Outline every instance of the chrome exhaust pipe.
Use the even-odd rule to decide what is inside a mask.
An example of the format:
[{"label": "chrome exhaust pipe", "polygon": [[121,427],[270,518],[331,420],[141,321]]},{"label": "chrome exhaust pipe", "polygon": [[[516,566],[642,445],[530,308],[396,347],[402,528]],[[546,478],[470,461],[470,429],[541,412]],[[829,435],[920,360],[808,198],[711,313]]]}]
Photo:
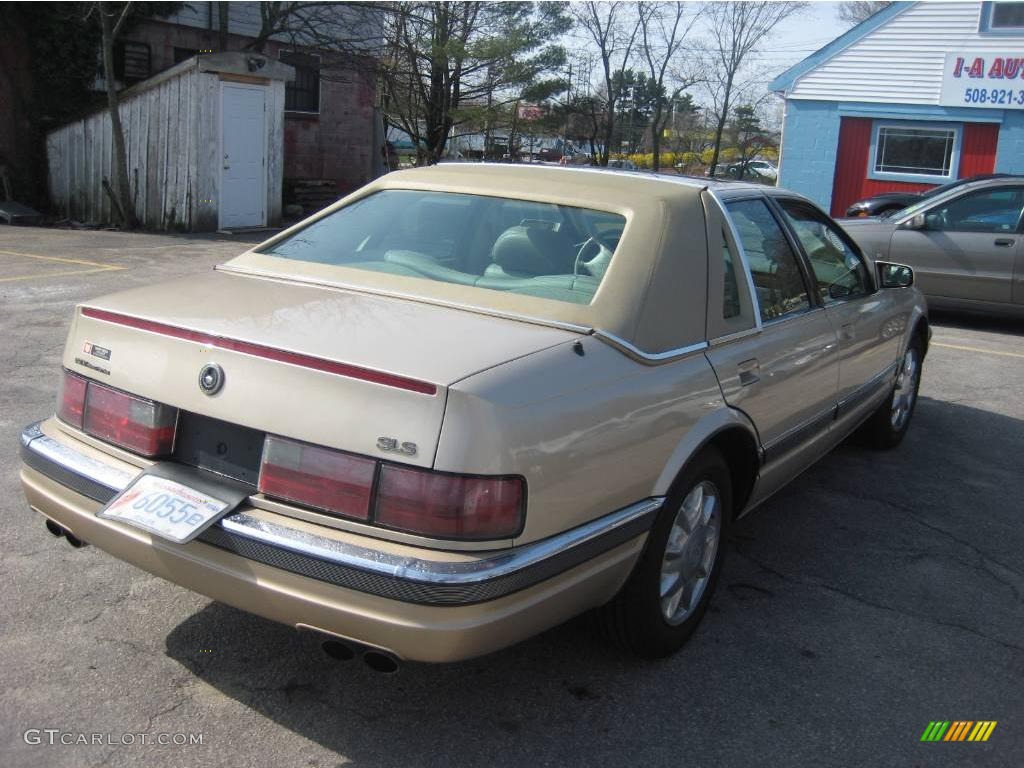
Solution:
[{"label": "chrome exhaust pipe", "polygon": [[53,536],[58,538],[62,537],[66,538],[68,544],[77,549],[86,545],[86,542],[79,539],[67,529],[62,526],[51,519],[47,518],[45,524],[46,528]]},{"label": "chrome exhaust pipe", "polygon": [[349,644],[338,639],[329,639],[321,642],[321,647],[324,653],[333,659],[340,661],[349,661],[355,658],[356,654],[356,650]]},{"label": "chrome exhaust pipe", "polygon": [[400,669],[400,663],[397,657],[381,651],[375,650],[367,650],[362,656],[364,663],[373,671],[385,674],[396,674]]},{"label": "chrome exhaust pipe", "polygon": [[306,624],[298,624],[296,628],[317,632],[321,638],[321,648],[324,653],[331,658],[338,661],[350,661],[358,657],[372,670],[384,674],[393,674],[399,672],[401,665],[401,659],[392,652],[382,648],[364,644]]}]

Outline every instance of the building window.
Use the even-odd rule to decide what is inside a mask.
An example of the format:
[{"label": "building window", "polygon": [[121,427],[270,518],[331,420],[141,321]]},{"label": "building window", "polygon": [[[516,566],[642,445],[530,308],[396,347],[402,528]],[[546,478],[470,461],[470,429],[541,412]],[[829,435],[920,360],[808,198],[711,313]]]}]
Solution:
[{"label": "building window", "polygon": [[990,27],[994,29],[1019,29],[1024,28],[1024,2],[994,2],[991,7]]},{"label": "building window", "polygon": [[295,80],[291,82],[286,82],[285,95],[285,110],[290,111],[308,113],[320,113],[320,56],[285,51],[281,51],[280,58],[282,62],[291,66],[295,69]]},{"label": "building window", "polygon": [[876,123],[871,156],[872,160],[869,174],[871,178],[920,182],[945,181],[955,178],[959,152],[960,127],[939,124],[885,123]]},{"label": "building window", "polygon": [[149,77],[151,72],[150,48],[148,44],[128,41],[121,41],[114,44],[114,70],[115,78],[128,85],[136,83]]},{"label": "building window", "polygon": [[1019,35],[1024,29],[1024,2],[982,2],[980,30],[983,33],[1010,35]]}]

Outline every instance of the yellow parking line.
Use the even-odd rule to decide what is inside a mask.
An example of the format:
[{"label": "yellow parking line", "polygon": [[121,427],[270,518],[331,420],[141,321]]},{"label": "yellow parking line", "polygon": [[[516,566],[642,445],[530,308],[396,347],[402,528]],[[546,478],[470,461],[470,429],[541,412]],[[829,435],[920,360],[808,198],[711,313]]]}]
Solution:
[{"label": "yellow parking line", "polygon": [[1001,356],[1005,356],[1024,359],[1024,354],[1018,353],[983,349],[974,347],[959,345],[938,342],[932,341],[930,346],[946,348],[979,353],[996,355]]},{"label": "yellow parking line", "polygon": [[0,254],[43,260],[82,265],[106,270],[125,269],[125,267],[114,265],[103,264],[85,260],[64,258],[60,257],[45,256],[20,252],[4,250],[0,250]]},{"label": "yellow parking line", "polygon": [[38,279],[43,279],[61,276],[80,275],[111,271],[122,270],[126,268],[117,266],[118,267],[102,267],[94,269],[58,271],[35,275],[25,275],[0,278],[0,282],[7,282]]}]

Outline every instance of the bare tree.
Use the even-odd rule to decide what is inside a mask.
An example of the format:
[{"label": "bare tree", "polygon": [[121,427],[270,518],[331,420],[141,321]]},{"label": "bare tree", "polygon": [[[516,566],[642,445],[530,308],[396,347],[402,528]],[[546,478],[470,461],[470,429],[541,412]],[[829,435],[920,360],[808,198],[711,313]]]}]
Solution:
[{"label": "bare tree", "polygon": [[885,8],[892,4],[890,0],[851,0],[846,2],[841,2],[838,11],[839,19],[852,25],[859,24]]},{"label": "bare tree", "polygon": [[543,76],[565,63],[565,50],[552,42],[569,27],[563,3],[469,2],[409,2],[388,4],[386,31],[387,46],[381,68],[386,120],[409,135],[418,148],[421,162],[436,162],[443,154],[454,129],[471,122],[489,122],[498,115],[506,120],[512,106],[527,93],[543,93],[550,84]]},{"label": "bare tree", "polygon": [[606,112],[604,123],[604,143],[597,159],[600,165],[607,166],[614,129],[616,106],[620,94],[614,79],[616,73],[627,69],[640,26],[640,17],[626,18],[632,6],[622,2],[585,2],[572,5],[573,16],[579,26],[597,47],[601,63],[604,82],[604,104]]},{"label": "bare tree", "polygon": [[705,7],[706,22],[711,40],[709,53],[714,65],[709,88],[717,92],[717,121],[713,152],[709,172],[713,175],[718,162],[723,132],[730,113],[734,91],[740,71],[750,54],[756,51],[778,24],[805,8],[807,4],[802,2],[776,2],[766,0],[759,2],[729,2],[711,3]]},{"label": "bare tree", "polygon": [[113,143],[112,168],[114,178],[112,197],[114,205],[120,215],[124,226],[129,229],[136,229],[139,224],[129,186],[124,134],[119,111],[119,102],[114,65],[114,45],[131,12],[132,2],[122,3],[99,2],[97,6],[100,20],[104,77]]},{"label": "bare tree", "polygon": [[697,82],[700,77],[692,70],[684,75],[676,75],[672,96],[666,96],[665,81],[669,67],[676,57],[697,20],[697,14],[693,13],[687,20],[688,6],[682,2],[672,3],[637,2],[637,7],[641,36],[641,51],[647,64],[648,76],[655,94],[651,111],[650,126],[652,133],[653,171],[660,171],[661,133],[670,114],[666,109],[684,90]]}]

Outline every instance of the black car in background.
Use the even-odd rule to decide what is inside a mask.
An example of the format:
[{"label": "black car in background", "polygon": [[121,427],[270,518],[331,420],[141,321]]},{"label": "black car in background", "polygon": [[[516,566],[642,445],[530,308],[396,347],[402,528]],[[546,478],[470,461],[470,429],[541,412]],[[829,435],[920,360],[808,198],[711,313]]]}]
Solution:
[{"label": "black car in background", "polygon": [[885,217],[910,205],[930,198],[964,184],[994,178],[1002,178],[1012,175],[998,173],[972,176],[947,183],[922,193],[906,192],[893,192],[881,193],[854,203],[847,208],[846,217],[864,217],[881,216]]}]

